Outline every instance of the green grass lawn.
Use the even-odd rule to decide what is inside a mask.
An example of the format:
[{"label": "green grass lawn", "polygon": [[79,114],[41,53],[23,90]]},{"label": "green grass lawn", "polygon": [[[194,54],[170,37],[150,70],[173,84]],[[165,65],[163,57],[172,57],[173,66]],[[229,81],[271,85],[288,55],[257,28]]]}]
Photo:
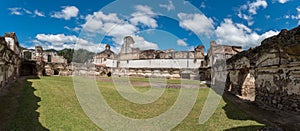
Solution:
[{"label": "green grass lawn", "polygon": [[[4,104],[7,105],[0,109],[0,116],[6,116],[4,120],[0,118],[0,122],[4,121],[8,124],[3,124],[5,127],[0,128],[0,129],[17,130],[101,130],[101,127],[97,127],[85,114],[79,104],[74,91],[72,77],[41,77],[39,78],[31,78],[15,84],[17,86],[25,86],[23,87],[13,87],[16,91],[5,96],[1,96],[0,104]],[[233,104],[225,99],[222,100],[213,116],[203,125],[198,124],[199,116],[209,90],[207,87],[203,89],[200,89],[198,97],[193,109],[189,114],[174,130],[252,130],[256,130],[264,126],[264,124],[257,122],[240,110]],[[99,88],[108,104],[117,112],[132,118],[149,118],[154,117],[168,110],[175,102],[180,89],[166,89],[163,95],[156,102],[141,105],[130,102],[122,98],[116,90],[111,82],[98,82]],[[132,81],[146,82],[148,79],[135,78],[131,78]],[[147,91],[149,87],[136,87],[140,92]],[[178,80],[169,80],[168,83],[179,83]],[[11,106],[9,103],[13,104],[18,106]]]}]

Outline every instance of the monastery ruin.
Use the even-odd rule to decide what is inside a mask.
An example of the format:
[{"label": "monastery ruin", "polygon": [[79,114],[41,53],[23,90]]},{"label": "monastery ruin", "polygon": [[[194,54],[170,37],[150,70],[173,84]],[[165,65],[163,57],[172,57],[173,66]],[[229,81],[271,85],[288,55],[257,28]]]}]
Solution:
[{"label": "monastery ruin", "polygon": [[33,50],[21,50],[18,40],[15,33],[8,33],[0,38],[1,71],[0,76],[1,87],[5,87],[10,81],[14,81],[21,75],[36,75],[40,76],[47,75],[61,75],[65,76],[74,75],[87,75],[120,76],[156,77],[175,78],[194,79],[204,81],[211,81],[212,64],[213,65],[219,62],[215,58],[226,60],[226,65],[227,75],[223,75],[226,81],[225,90],[243,99],[253,101],[262,107],[266,107],[285,111],[300,112],[300,26],[291,30],[282,30],[278,35],[265,39],[260,46],[244,51],[239,46],[231,46],[219,45],[214,41],[210,43],[211,48],[205,56],[203,46],[198,46],[192,51],[156,50],[142,50],[133,47],[135,43],[132,37],[128,36],[124,38],[124,42],[121,50],[119,54],[113,53],[107,44],[105,50],[95,55],[91,63],[76,63],[68,64],[67,60],[53,52],[44,51],[42,47],[38,46]]},{"label": "monastery ruin", "polygon": [[[107,45],[105,51],[97,54],[94,58],[94,63],[97,67],[103,69],[99,71],[101,75],[105,74],[110,73],[117,76],[127,76],[150,77],[158,77],[175,78],[196,79],[200,79],[200,77],[207,78],[208,74],[204,75],[199,72],[203,71],[206,72],[211,65],[210,60],[211,53],[208,53],[208,56],[205,56],[204,51],[204,46],[198,46],[192,51],[174,51],[173,49],[167,50],[141,50],[137,48],[133,48],[135,43],[132,37],[126,36],[123,41],[124,41],[122,46],[121,51],[118,55],[111,51],[109,45]],[[228,46],[222,45],[217,45],[214,41],[210,43],[212,47],[209,52],[212,52],[212,50],[226,52],[226,58],[229,58],[233,55],[243,50],[241,47]]]}]

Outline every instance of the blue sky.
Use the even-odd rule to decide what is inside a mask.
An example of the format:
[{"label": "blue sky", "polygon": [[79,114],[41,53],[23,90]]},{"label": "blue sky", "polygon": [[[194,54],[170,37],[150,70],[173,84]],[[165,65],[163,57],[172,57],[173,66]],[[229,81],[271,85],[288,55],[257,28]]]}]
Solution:
[{"label": "blue sky", "polygon": [[96,52],[103,50],[106,44],[111,44],[113,51],[118,52],[121,46],[123,37],[130,34],[136,42],[135,47],[142,49],[160,49],[191,50],[198,45],[204,45],[208,50],[210,41],[215,40],[218,44],[243,46],[245,49],[259,45],[262,40],[266,38],[279,33],[281,29],[290,29],[296,27],[300,24],[300,1],[296,0],[188,0],[161,0],[157,1],[145,0],[120,0],[116,1],[106,0],[73,0],[55,1],[45,0],[41,1],[29,0],[25,1],[17,0],[13,0],[0,5],[2,10],[0,13],[1,18],[0,25],[0,32],[16,32],[21,45],[28,48],[32,48],[37,45],[41,45],[46,49],[52,48],[56,49],[71,48],[84,48]]}]

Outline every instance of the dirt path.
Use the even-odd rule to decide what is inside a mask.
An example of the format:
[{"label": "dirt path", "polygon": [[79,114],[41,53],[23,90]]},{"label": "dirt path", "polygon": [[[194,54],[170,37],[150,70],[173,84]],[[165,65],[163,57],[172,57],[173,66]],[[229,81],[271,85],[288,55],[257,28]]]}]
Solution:
[{"label": "dirt path", "polygon": [[238,98],[237,97],[227,93],[226,92],[223,96],[225,97],[232,102],[237,105],[240,109],[244,110],[244,111],[255,119],[264,123],[271,125],[272,126],[268,129],[265,130],[279,130],[296,131],[300,130],[300,113],[296,114],[296,113],[285,112],[277,110],[267,110],[259,108],[257,106],[254,102],[246,101],[247,100],[242,100]]}]

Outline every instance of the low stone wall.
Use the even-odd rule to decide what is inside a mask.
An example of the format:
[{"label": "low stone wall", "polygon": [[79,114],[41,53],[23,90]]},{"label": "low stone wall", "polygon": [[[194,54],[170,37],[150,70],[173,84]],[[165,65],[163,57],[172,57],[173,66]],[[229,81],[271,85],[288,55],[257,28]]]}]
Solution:
[{"label": "low stone wall", "polygon": [[123,69],[119,68],[119,69],[116,68],[111,71],[113,71],[113,75],[124,76],[130,76],[147,77],[174,77],[178,78],[180,77],[179,72],[179,70],[173,70],[159,69],[155,69],[139,68],[128,68],[130,69],[122,68]]},{"label": "low stone wall", "polygon": [[286,110],[300,112],[300,26],[296,28],[289,31],[286,30],[282,30],[279,35],[269,38],[263,41],[260,46],[240,53],[227,60],[227,64],[228,74],[226,88],[229,92],[246,99],[253,100],[260,105],[264,107],[269,107],[278,109],[282,110]]}]

